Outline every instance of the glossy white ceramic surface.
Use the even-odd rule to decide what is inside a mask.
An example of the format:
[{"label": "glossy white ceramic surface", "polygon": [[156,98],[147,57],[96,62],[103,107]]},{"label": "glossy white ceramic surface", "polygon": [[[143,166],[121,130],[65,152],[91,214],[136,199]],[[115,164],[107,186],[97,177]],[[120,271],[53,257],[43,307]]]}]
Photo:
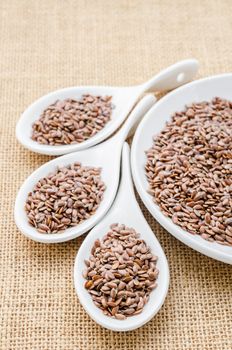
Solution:
[{"label": "glossy white ceramic surface", "polygon": [[[115,132],[120,126],[126,118],[140,96],[146,91],[153,90],[160,91],[173,89],[183,84],[192,80],[198,69],[198,62],[194,59],[189,59],[177,63],[160,72],[151,79],[143,84],[133,87],[116,87],[92,86],[72,87],[59,90],[50,93],[38,99],[23,112],[16,126],[16,136],[19,142],[25,147],[32,151],[43,154],[52,155],[61,155],[89,148],[103,141]],[[104,128],[91,138],[81,143],[66,145],[55,146],[39,144],[31,139],[32,129],[33,122],[38,119],[44,109],[59,99],[63,100],[68,98],[79,99],[82,95],[87,93],[94,95],[108,95],[112,96],[112,102],[115,107],[112,112],[112,119],[106,124]]]},{"label": "glossy white ceramic surface", "polygon": [[[141,99],[119,131],[111,138],[100,144],[83,151],[75,152],[59,157],[46,163],[33,172],[25,181],[19,190],[16,198],[14,214],[16,223],[20,231],[28,237],[36,241],[47,243],[57,243],[67,241],[79,236],[93,227],[106,213],[110,207],[115,197],[118,186],[120,167],[121,151],[123,143],[127,136],[130,130],[138,120],[140,120],[156,101],[153,95],[149,94]],[[79,224],[60,233],[47,234],[39,233],[36,228],[29,224],[27,216],[24,207],[28,195],[33,189],[35,185],[39,180],[55,170],[59,166],[63,166],[71,164],[77,161],[86,166],[100,167],[102,170],[101,175],[102,179],[106,186],[103,199],[95,213],[88,219]]]},{"label": "glossy white ceramic surface", "polygon": [[[169,270],[167,260],[163,251],[154,233],[146,221],[135,198],[131,176],[129,153],[129,146],[125,143],[123,148],[122,163],[122,171],[119,189],[115,201],[113,205],[107,214],[98,225],[93,228],[87,236],[81,246],[76,256],[74,270],[74,282],[76,291],[79,299],[86,312],[100,325],[111,330],[118,331],[129,331],[140,327],[150,320],[159,310],[163,304],[168,290],[169,282]],[[156,289],[151,292],[149,301],[145,306],[141,314],[135,316],[129,317],[125,320],[119,320],[106,316],[102,312],[93,302],[89,293],[84,287],[85,282],[82,273],[85,268],[84,260],[89,258],[92,247],[96,239],[101,239],[109,230],[111,223],[117,223],[124,224],[129,227],[133,227],[140,235],[151,249],[152,253],[158,256],[157,267],[160,272],[157,281],[158,285]]]},{"label": "glossy white ceramic surface", "polygon": [[152,109],[145,116],[137,129],[134,137],[132,146],[131,159],[133,178],[138,192],[147,208],[157,221],[169,232],[178,239],[190,247],[210,257],[232,265],[232,247],[224,246],[214,242],[208,242],[197,235],[193,235],[183,230],[172,222],[172,220],[163,215],[158,206],[153,201],[151,196],[147,193],[148,187],[148,183],[146,178],[144,169],[146,161],[145,151],[149,149],[152,145],[152,137],[160,132],[164,127],[166,122],[170,120],[172,114],[177,111],[182,111],[185,105],[206,100],[210,101],[213,97],[218,96],[227,99],[232,100],[232,74],[225,74],[214,76],[195,81],[177,89],[158,101]]}]

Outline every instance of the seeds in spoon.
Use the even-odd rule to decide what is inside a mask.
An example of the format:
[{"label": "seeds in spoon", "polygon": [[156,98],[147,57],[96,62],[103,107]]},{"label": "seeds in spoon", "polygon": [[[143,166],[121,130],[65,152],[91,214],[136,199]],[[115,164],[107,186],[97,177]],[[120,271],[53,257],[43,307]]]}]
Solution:
[{"label": "seeds in spoon", "polygon": [[85,260],[86,270],[82,272],[85,279],[85,287],[90,294],[96,306],[100,308],[104,314],[118,319],[123,320],[131,316],[141,313],[149,298],[150,293],[157,287],[156,281],[159,272],[156,267],[157,257],[152,254],[145,241],[141,239],[139,234],[133,228],[129,228],[124,225],[116,224],[112,224],[109,232],[104,236],[102,240],[96,240],[92,248],[89,260]]},{"label": "seeds in spoon", "polygon": [[77,162],[71,165],[58,168],[56,171],[39,180],[33,189],[33,191],[29,193],[26,201],[25,208],[29,223],[37,229],[41,233],[58,233],[81,223],[95,213],[103,197],[105,186],[101,179],[101,169],[97,168],[83,166]]},{"label": "seeds in spoon", "polygon": [[164,214],[171,218],[173,222],[192,234],[197,234],[211,242],[216,242],[225,245],[232,245],[232,199],[231,195],[232,185],[232,102],[216,97],[211,102],[194,103],[181,112],[176,112],[159,135],[154,137],[152,148],[147,151],[146,175],[149,183],[149,192]]},{"label": "seeds in spoon", "polygon": [[56,145],[63,145],[80,143],[90,138],[100,131],[104,127],[111,117],[113,106],[111,102],[112,96],[95,96],[87,94],[82,96],[82,98],[78,100],[71,99],[59,100],[49,106],[43,111],[38,120],[35,121],[32,126],[32,134],[31,139],[41,144]]}]

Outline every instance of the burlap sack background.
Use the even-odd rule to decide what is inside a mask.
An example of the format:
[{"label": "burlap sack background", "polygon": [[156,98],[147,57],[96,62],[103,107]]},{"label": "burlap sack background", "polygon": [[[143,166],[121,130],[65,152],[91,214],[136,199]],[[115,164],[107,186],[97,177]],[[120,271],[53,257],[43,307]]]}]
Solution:
[{"label": "burlap sack background", "polygon": [[37,350],[41,349],[86,350],[126,349],[131,350],[147,349],[174,350],[232,350],[232,272],[229,266],[203,256],[186,247],[162,229],[141,205],[147,219],[162,245],[170,263],[171,283],[166,302],[156,317],[141,329],[127,333],[113,333],[98,326],[89,318],[80,305],[74,291],[72,273],[74,259],[83,237],[68,243],[56,245],[43,245],[28,240],[16,229],[13,218],[13,208],[15,196],[20,185],[31,172],[50,158],[34,154],[24,149],[15,140],[15,126],[20,114],[33,100],[52,90],[72,85],[93,84],[125,85],[141,83],[163,68],[182,58],[195,57],[200,60],[201,66],[198,77],[232,71],[232,1],[194,0],[116,1],[111,0],[99,1],[6,0],[0,0],[0,119],[1,163],[0,172],[1,237],[0,250],[1,323],[0,350]]}]

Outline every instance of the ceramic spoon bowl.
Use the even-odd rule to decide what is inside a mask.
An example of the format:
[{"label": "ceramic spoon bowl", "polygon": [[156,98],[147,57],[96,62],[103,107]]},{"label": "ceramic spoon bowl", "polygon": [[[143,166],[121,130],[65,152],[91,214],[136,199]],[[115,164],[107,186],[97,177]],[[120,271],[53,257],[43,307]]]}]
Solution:
[{"label": "ceramic spoon bowl", "polygon": [[182,111],[186,105],[196,102],[209,101],[216,96],[232,101],[232,74],[224,74],[195,81],[180,88],[170,93],[160,100],[156,104],[147,114],[143,119],[138,128],[134,137],[132,147],[131,158],[133,178],[138,192],[147,208],[157,221],[169,232],[178,239],[190,247],[210,257],[227,263],[232,264],[232,246],[224,246],[215,242],[209,242],[197,235],[193,235],[183,230],[172,222],[172,220],[163,215],[158,206],[154,203],[152,198],[147,192],[149,186],[146,177],[144,168],[146,163],[146,158],[145,151],[149,149],[152,145],[152,137],[160,132],[164,127],[166,122],[170,120],[172,114],[177,111]]},{"label": "ceramic spoon bowl", "polygon": [[[46,243],[57,243],[67,241],[77,237],[90,229],[103,217],[110,207],[114,199],[118,186],[120,167],[120,162],[122,145],[130,130],[134,125],[148,110],[153,105],[156,100],[154,96],[150,94],[144,97],[137,105],[132,112],[118,133],[108,140],[94,147],[81,151],[68,154],[48,162],[41,166],[28,177],[21,187],[16,198],[14,215],[16,224],[22,233],[33,240]],[[59,166],[63,166],[71,164],[78,161],[84,166],[101,167],[101,177],[106,186],[103,198],[96,212],[88,219],[79,224],[60,233],[47,234],[39,233],[36,228],[29,224],[27,216],[24,207],[28,195],[33,189],[35,185],[39,180],[55,170]]]},{"label": "ceramic spoon bowl", "polygon": [[[118,331],[128,331],[140,327],[150,320],[159,310],[164,302],[168,290],[169,282],[169,270],[167,260],[163,251],[155,235],[147,223],[136,200],[134,193],[130,170],[129,147],[125,142],[123,149],[122,162],[122,171],[119,189],[114,203],[110,210],[104,218],[98,225],[94,227],[85,239],[80,248],[75,259],[74,274],[74,278],[75,288],[79,299],[86,312],[100,325],[111,330]],[[119,320],[107,316],[94,304],[90,295],[84,286],[85,280],[82,274],[86,267],[84,263],[85,259],[89,259],[91,249],[96,239],[101,239],[109,230],[112,223],[126,224],[126,226],[134,228],[146,242],[154,255],[158,256],[157,267],[160,271],[157,281],[158,285],[156,289],[151,292],[149,301],[145,306],[141,314],[129,317],[124,320]]]},{"label": "ceramic spoon bowl", "polygon": [[[196,74],[198,67],[198,62],[192,58],[175,64],[162,71],[147,82],[141,85],[132,87],[110,87],[92,86],[72,87],[59,90],[50,93],[40,98],[32,104],[24,111],[19,120],[16,129],[16,136],[19,142],[25,147],[32,151],[43,154],[52,155],[61,155],[76,151],[86,149],[99,143],[106,139],[116,131],[124,121],[136,102],[143,92],[151,90],[161,91],[173,89],[191,80]],[[115,107],[112,112],[111,120],[106,124],[104,128],[91,138],[81,143],[66,145],[55,146],[51,145],[43,145],[31,139],[32,129],[32,125],[39,117],[43,111],[51,104],[60,99],[61,100],[69,98],[74,99],[78,99],[84,94],[100,95],[103,96],[108,95],[112,96],[112,102]]]}]

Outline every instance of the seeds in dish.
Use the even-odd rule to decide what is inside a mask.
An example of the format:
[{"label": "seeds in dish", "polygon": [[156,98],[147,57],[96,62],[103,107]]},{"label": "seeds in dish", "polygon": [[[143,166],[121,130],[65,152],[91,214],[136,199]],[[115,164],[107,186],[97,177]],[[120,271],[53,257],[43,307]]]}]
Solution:
[{"label": "seeds in dish", "polygon": [[123,320],[130,316],[133,316],[141,313],[146,303],[148,302],[150,293],[157,287],[157,279],[159,271],[156,267],[157,257],[151,253],[150,249],[146,243],[134,229],[117,223],[111,225],[110,230],[103,238],[103,240],[96,240],[93,246],[90,257],[85,262],[87,268],[83,273],[83,277],[86,279],[85,286],[92,298],[96,306],[100,308],[105,315],[113,317],[120,320]]},{"label": "seeds in dish", "polygon": [[173,222],[192,234],[197,234],[208,241],[215,242],[225,245],[232,245],[232,123],[232,102],[215,96],[213,101],[194,103],[186,107],[184,111],[175,113],[162,131],[153,138],[153,146],[146,153],[147,157],[146,174],[149,184],[149,192],[164,214],[171,218]]},{"label": "seeds in dish", "polygon": [[49,106],[43,111],[38,120],[35,121],[32,126],[32,134],[31,139],[41,144],[52,145],[64,145],[80,143],[92,137],[102,129],[111,118],[113,106],[111,102],[112,96],[95,96],[87,94],[82,96],[82,98],[78,100],[71,99],[59,100]]},{"label": "seeds in dish", "polygon": [[75,226],[87,219],[94,214],[101,202],[105,188],[105,185],[101,179],[101,169],[97,168],[83,166],[77,162],[71,165],[58,168],[56,171],[38,181],[32,192],[29,193],[26,201],[25,208],[29,223],[37,229],[41,233],[58,233],[63,231],[68,228]]}]

